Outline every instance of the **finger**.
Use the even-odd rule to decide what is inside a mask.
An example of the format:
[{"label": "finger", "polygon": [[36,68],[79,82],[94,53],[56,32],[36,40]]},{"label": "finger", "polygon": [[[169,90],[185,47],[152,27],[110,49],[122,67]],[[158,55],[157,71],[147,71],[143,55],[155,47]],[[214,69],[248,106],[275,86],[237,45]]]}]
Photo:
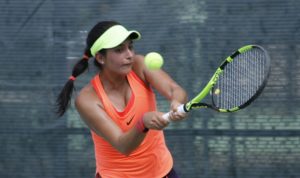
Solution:
[{"label": "finger", "polygon": [[170,115],[170,119],[173,121],[177,121],[182,120],[186,118],[186,114],[185,113],[171,112]]},{"label": "finger", "polygon": [[163,119],[157,119],[159,120],[155,120],[155,124],[157,127],[157,128],[161,129],[165,128],[168,124],[168,122]]},{"label": "finger", "polygon": [[161,125],[165,126],[164,127],[168,126],[169,123],[170,122],[162,117],[159,119],[160,126]]}]

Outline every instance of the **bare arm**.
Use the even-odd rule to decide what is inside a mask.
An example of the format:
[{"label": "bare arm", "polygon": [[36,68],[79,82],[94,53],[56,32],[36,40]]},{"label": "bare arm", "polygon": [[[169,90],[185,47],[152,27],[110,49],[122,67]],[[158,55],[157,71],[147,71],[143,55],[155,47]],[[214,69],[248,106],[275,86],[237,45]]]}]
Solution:
[{"label": "bare arm", "polygon": [[[88,86],[84,88],[76,99],[75,102],[76,107],[81,116],[81,117],[90,129],[110,143],[116,149],[123,154],[128,155],[139,146],[144,139],[146,134],[139,132],[137,128],[134,127],[127,132],[123,132],[104,111],[103,106],[92,86],[88,85]],[[148,83],[164,96],[171,102],[171,107],[177,108],[178,103],[182,103],[186,101],[187,97],[185,92],[168,74],[161,70],[154,71],[150,71],[145,67],[142,56],[136,56],[136,61],[134,65],[134,69],[141,79]],[[144,117],[142,118],[146,127],[150,129],[161,130],[167,126],[168,122],[163,119],[162,116],[163,113],[154,111],[155,112],[151,112],[145,113]],[[182,116],[176,116],[176,115],[172,118],[182,118]]]},{"label": "bare arm", "polygon": [[159,93],[165,97],[170,101],[172,110],[176,110],[177,106],[182,103],[185,103],[187,100],[187,95],[184,89],[177,84],[167,73],[162,70],[151,70],[147,69],[143,62],[144,58],[143,56],[137,56],[136,61],[136,65],[138,66],[134,68],[140,69],[137,71],[142,79],[147,82],[156,89]]},{"label": "bare arm", "polygon": [[[137,128],[133,127],[132,129],[127,132],[123,132],[113,121],[106,113],[103,109],[102,103],[99,100],[96,94],[93,90],[91,86],[83,89],[80,93],[75,102],[76,107],[81,116],[81,117],[91,130],[95,132],[98,135],[102,137],[107,141],[115,148],[124,155],[128,155],[139,146],[144,139],[147,134],[139,132]],[[152,124],[147,126],[150,129],[162,130],[168,123],[159,121],[160,116],[161,118],[161,113],[155,112],[151,112],[145,114],[143,119],[151,122]]]}]

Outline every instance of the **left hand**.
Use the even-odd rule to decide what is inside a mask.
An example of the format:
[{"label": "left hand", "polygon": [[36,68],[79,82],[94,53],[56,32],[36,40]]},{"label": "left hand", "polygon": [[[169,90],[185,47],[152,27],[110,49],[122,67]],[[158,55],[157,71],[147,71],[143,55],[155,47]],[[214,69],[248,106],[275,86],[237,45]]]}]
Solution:
[{"label": "left hand", "polygon": [[181,103],[176,100],[172,100],[171,102],[170,109],[171,110],[169,118],[172,121],[180,121],[186,119],[186,118],[188,114],[186,113],[181,113],[177,112],[177,107],[181,105],[183,103]]}]

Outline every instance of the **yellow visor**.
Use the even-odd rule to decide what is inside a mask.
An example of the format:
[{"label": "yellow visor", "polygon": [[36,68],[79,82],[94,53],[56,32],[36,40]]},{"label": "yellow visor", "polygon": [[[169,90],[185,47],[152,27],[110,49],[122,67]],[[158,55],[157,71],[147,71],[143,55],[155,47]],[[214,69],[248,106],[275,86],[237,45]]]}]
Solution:
[{"label": "yellow visor", "polygon": [[129,31],[124,27],[121,25],[114,25],[105,31],[95,42],[90,49],[92,56],[96,57],[95,56],[97,52],[103,49],[106,49],[113,48],[119,45],[123,42],[129,37],[133,40],[137,40],[141,38],[141,36],[139,32],[134,30],[130,31]]}]

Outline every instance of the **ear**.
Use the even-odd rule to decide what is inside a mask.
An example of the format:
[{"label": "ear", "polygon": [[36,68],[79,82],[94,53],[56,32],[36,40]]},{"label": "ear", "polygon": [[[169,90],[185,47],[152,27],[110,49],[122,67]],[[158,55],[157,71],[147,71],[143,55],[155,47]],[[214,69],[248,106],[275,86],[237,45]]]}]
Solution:
[{"label": "ear", "polygon": [[103,65],[104,64],[104,60],[105,56],[100,53],[96,53],[95,58],[99,64]]}]

